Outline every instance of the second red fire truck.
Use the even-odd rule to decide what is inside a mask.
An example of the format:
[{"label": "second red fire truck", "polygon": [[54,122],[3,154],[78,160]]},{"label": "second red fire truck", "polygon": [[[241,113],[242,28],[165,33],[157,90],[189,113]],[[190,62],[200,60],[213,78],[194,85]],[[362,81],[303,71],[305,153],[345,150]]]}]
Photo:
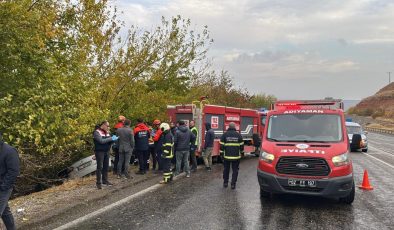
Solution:
[{"label": "second red fire truck", "polygon": [[214,131],[215,135],[214,147],[212,156],[219,156],[219,143],[221,135],[227,130],[230,122],[234,122],[236,124],[236,128],[241,134],[245,143],[245,153],[256,153],[258,157],[261,137],[263,133],[266,115],[266,111],[261,111],[253,109],[239,108],[216,105],[212,105],[206,100],[202,100],[200,101],[195,101],[191,104],[183,105],[171,105],[167,106],[167,110],[170,121],[175,123],[180,120],[184,121],[188,125],[191,120],[194,120],[199,133],[198,140],[197,155],[200,155],[204,145],[205,129],[205,123],[211,123],[211,127]]}]

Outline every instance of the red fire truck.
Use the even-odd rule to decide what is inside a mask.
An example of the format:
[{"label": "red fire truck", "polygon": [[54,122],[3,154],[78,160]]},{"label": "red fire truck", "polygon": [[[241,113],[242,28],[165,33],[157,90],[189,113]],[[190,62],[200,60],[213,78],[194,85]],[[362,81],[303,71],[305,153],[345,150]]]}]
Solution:
[{"label": "red fire truck", "polygon": [[287,193],[338,198],[345,203],[351,204],[354,200],[355,192],[352,163],[348,155],[349,149],[349,142],[346,130],[343,108],[343,102],[339,100],[322,100],[320,101],[277,101],[267,117],[267,126],[264,133],[257,173],[261,196],[269,196],[273,193]]},{"label": "red fire truck", "polygon": [[191,120],[194,120],[199,133],[198,140],[197,155],[200,156],[204,145],[205,129],[205,123],[211,123],[211,126],[214,131],[215,135],[214,147],[212,155],[217,157],[219,154],[219,143],[221,136],[228,128],[229,123],[233,121],[236,125],[236,129],[241,133],[245,143],[245,153],[255,153],[258,157],[261,137],[263,133],[266,115],[266,111],[261,111],[252,109],[229,107],[217,105],[212,105],[206,100],[202,100],[198,101],[194,101],[192,104],[182,105],[168,105],[167,110],[170,122],[184,121],[188,125]]}]

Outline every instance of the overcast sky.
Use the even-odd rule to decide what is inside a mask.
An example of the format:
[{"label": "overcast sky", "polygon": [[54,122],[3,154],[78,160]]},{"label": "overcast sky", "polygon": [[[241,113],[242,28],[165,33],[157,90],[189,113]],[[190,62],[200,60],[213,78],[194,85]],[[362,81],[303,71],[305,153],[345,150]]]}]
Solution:
[{"label": "overcast sky", "polygon": [[133,25],[150,30],[160,24],[161,16],[169,17],[179,15],[185,18],[190,18],[194,28],[202,30],[203,26],[207,25],[214,42],[208,54],[213,60],[213,69],[218,70],[227,70],[233,78],[235,83],[248,89],[250,93],[264,93],[274,95],[280,99],[318,99],[328,96],[345,99],[360,99],[372,95],[388,83],[388,71],[392,72],[392,81],[394,81],[394,1],[346,0],[282,0],[236,0],[232,1],[198,0],[118,0],[114,2],[124,14],[120,17],[129,25]]}]

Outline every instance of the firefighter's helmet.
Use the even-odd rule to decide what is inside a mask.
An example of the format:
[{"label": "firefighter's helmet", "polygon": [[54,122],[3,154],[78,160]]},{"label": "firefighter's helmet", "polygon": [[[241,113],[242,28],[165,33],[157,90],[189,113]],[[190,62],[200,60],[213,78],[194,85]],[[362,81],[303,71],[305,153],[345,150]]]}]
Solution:
[{"label": "firefighter's helmet", "polygon": [[123,116],[121,114],[118,118],[119,123],[120,122],[123,122],[127,119]]},{"label": "firefighter's helmet", "polygon": [[170,127],[168,123],[161,123],[160,128],[163,132],[171,129],[170,128]]},{"label": "firefighter's helmet", "polygon": [[160,120],[157,119],[153,121],[153,125],[160,125],[161,124]]}]

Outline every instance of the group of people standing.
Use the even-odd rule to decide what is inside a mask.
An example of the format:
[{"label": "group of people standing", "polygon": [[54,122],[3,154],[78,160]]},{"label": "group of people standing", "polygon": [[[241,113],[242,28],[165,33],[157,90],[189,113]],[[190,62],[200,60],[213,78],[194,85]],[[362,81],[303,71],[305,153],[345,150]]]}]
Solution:
[{"label": "group of people standing", "polygon": [[[95,130],[93,136],[95,148],[95,156],[97,161],[96,184],[98,189],[102,189],[102,186],[109,186],[113,185],[108,180],[109,154],[111,146],[115,154],[114,171],[118,178],[128,179],[133,178],[129,172],[129,167],[131,156],[134,155],[138,160],[139,169],[136,174],[145,174],[149,168],[150,157],[152,157],[152,169],[156,172],[163,172],[163,180],[159,183],[167,183],[171,181],[173,177],[184,171],[188,179],[191,175],[191,172],[197,171],[197,164],[196,153],[198,145],[198,130],[195,126],[195,122],[191,121],[188,127],[184,121],[178,121],[177,126],[173,123],[163,123],[158,120],[154,120],[151,126],[146,125],[142,119],[137,119],[137,123],[133,129],[130,127],[132,122],[123,116],[119,116],[119,121],[114,127],[114,134],[110,136],[110,126],[108,121],[103,121]],[[220,141],[220,150],[221,156],[224,162],[224,169],[223,176],[224,182],[223,186],[227,187],[228,185],[230,166],[232,166],[233,173],[231,186],[234,190],[237,179],[239,165],[239,161],[243,152],[243,141],[241,135],[236,131],[234,123],[230,123],[229,128]],[[206,130],[202,155],[206,170],[211,172],[212,168],[212,155],[214,144],[215,134],[210,123],[205,123],[205,130]]]},{"label": "group of people standing", "polygon": [[[114,126],[115,132],[114,136],[110,134],[110,125],[108,121],[104,121],[97,125],[93,133],[95,157],[97,162],[96,179],[96,184],[98,189],[102,189],[102,185],[109,186],[113,185],[108,181],[109,157],[109,153],[112,146],[113,146],[116,158],[114,168],[117,178],[132,178],[129,172],[130,159],[133,153],[137,154],[139,165],[139,170],[136,174],[145,174],[149,168],[148,159],[152,154],[153,166],[154,170],[158,164],[158,170],[163,172],[163,180],[159,183],[169,183],[174,177],[172,166],[175,162],[175,175],[181,174],[182,166],[186,173],[186,177],[190,177],[192,171],[197,170],[197,165],[196,152],[198,144],[198,131],[193,121],[189,122],[191,126],[187,127],[184,121],[179,121],[177,126],[173,123],[162,123],[158,120],[155,120],[151,128],[146,125],[142,119],[137,119],[137,124],[133,130],[131,127],[131,121],[127,119],[123,116],[119,116],[119,122]],[[10,197],[20,169],[18,153],[15,148],[3,142],[0,134],[0,215],[7,229],[15,229],[15,222],[9,207],[8,202]],[[224,162],[224,167],[223,176],[224,182],[223,186],[228,188],[230,165],[233,172],[230,188],[235,189],[236,185],[241,154],[243,154],[243,140],[241,135],[236,130],[235,123],[230,123],[228,129],[222,136],[220,140],[220,154]],[[205,165],[207,171],[211,171],[212,161],[212,153],[214,144],[215,134],[209,123],[205,123],[206,131],[202,153]],[[189,157],[191,164],[191,169],[189,165]]]}]

